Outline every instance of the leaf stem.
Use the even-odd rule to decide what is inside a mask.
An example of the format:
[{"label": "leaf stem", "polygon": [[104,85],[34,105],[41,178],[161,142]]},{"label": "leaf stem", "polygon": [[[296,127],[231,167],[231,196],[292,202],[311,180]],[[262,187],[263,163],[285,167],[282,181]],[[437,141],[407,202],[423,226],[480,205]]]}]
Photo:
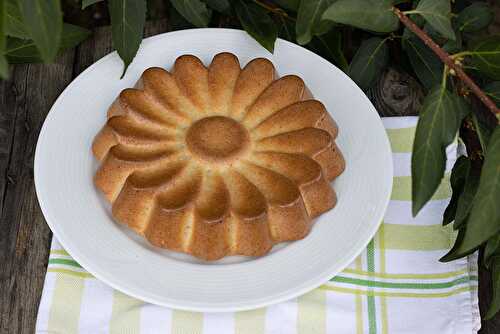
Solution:
[{"label": "leaf stem", "polygon": [[445,89],[447,85],[447,77],[449,70],[448,66],[445,63],[443,70],[443,72],[441,84],[442,89]]},{"label": "leaf stem", "polygon": [[481,89],[463,70],[461,66],[455,63],[455,59],[451,56],[432,40],[429,35],[420,28],[409,18],[404,14],[408,14],[408,12],[403,13],[397,7],[393,7],[393,11],[395,14],[404,25],[418,36],[441,60],[449,68],[454,70],[457,75],[471,90],[479,99],[497,118],[500,114],[500,109],[495,104]]},{"label": "leaf stem", "polygon": [[449,56],[453,59],[461,58],[466,56],[473,55],[474,53],[470,51],[463,51]]},{"label": "leaf stem", "polygon": [[410,10],[402,12],[404,15],[418,14],[421,13],[420,11],[416,10]]}]

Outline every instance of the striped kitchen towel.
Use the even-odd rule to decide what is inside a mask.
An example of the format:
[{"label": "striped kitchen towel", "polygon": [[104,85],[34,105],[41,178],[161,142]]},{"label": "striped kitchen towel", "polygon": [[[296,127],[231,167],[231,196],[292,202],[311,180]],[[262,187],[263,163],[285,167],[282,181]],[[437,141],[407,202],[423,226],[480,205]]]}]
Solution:
[{"label": "striped kitchen towel", "polygon": [[152,305],[130,297],[100,282],[73,260],[55,238],[52,243],[48,268],[37,320],[37,333],[154,333],[196,334],[201,333],[225,334],[294,333],[414,333],[465,334],[476,333],[480,325],[477,295],[476,255],[449,263],[441,263],[437,261],[451,246],[455,236],[452,230],[441,226],[442,214],[450,198],[449,175],[457,155],[457,144],[452,144],[447,150],[448,160],[445,178],[433,198],[416,218],[411,217],[411,190],[410,165],[412,144],[417,120],[414,116],[401,118],[385,118],[384,123],[392,145],[395,176],[391,201],[380,229],[368,246],[350,266],[320,287],[298,298],[264,308],[242,312],[217,314],[188,312]]}]

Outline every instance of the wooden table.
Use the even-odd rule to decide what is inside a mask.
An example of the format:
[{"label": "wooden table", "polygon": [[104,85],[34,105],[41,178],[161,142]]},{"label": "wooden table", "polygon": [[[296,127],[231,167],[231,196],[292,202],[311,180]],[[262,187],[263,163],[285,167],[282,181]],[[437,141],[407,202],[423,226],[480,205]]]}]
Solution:
[{"label": "wooden table", "polygon": [[[33,158],[39,131],[48,112],[55,100],[68,84],[85,69],[97,60],[112,51],[110,28],[96,28],[92,37],[76,48],[59,56],[54,64],[29,64],[12,66],[10,80],[0,82],[0,318],[0,333],[34,333],[37,311],[47,265],[52,234],[45,222],[36,198],[33,176]],[[482,269],[480,276],[481,313],[485,313],[485,305],[491,297],[489,275]],[[158,34],[169,30],[166,21],[162,20],[146,23],[145,36]],[[500,314],[494,320],[483,323],[482,334],[500,333]]]}]

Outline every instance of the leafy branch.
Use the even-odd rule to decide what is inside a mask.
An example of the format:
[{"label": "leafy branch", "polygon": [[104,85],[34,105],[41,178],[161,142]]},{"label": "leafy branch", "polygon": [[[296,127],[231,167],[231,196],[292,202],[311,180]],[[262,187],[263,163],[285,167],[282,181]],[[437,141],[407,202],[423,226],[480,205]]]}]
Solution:
[{"label": "leafy branch", "polygon": [[[396,7],[392,7],[394,12],[401,22],[421,39],[442,61],[447,67],[453,70],[456,74],[472,91],[489,110],[495,115],[500,114],[500,109],[495,104],[482,90],[463,70],[459,59],[464,56],[473,55],[473,52],[467,51],[459,53],[454,57],[451,56],[445,51],[424,31],[415,24],[406,14],[415,13],[415,11],[409,11],[404,13]],[[494,52],[490,52],[490,54],[497,54]]]}]

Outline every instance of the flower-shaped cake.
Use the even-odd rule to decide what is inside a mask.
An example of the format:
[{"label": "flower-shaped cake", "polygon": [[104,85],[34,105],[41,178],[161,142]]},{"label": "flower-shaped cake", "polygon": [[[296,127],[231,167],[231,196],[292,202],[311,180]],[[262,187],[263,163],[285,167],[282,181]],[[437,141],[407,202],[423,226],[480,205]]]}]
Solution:
[{"label": "flower-shaped cake", "polygon": [[95,138],[92,149],[96,158],[101,162],[93,181],[111,203],[114,218],[139,233],[156,246],[187,253],[203,259],[214,260],[229,255],[259,256],[268,252],[276,243],[304,238],[309,233],[313,218],[333,207],[337,197],[329,183],[344,170],[344,159],[334,141],[339,129],[320,101],[314,100],[302,80],[293,74],[278,78],[273,65],[269,60],[261,58],[253,59],[241,70],[237,57],[229,53],[217,54],[207,69],[197,57],[186,55],[178,58],[171,72],[158,68],[148,68],[133,89],[124,89],[109,108],[107,122]]}]

